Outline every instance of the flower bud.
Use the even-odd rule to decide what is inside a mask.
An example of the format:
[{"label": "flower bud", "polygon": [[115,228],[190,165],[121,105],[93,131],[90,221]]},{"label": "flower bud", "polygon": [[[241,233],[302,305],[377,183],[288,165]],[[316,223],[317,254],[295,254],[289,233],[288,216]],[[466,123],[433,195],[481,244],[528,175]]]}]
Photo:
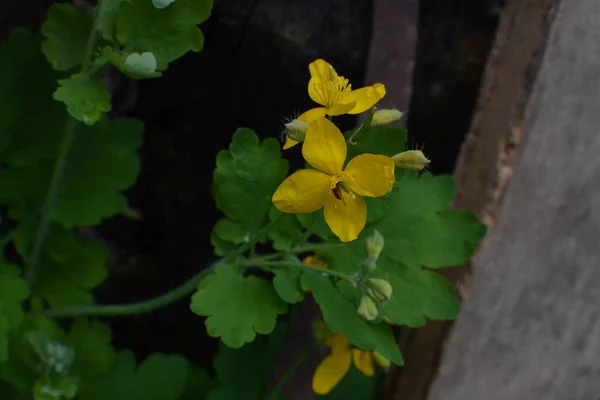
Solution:
[{"label": "flower bud", "polygon": [[367,285],[370,290],[370,293],[375,301],[386,301],[390,299],[393,293],[393,289],[391,285],[386,281],[382,279],[373,278],[366,281]]},{"label": "flower bud", "polygon": [[418,150],[409,150],[395,155],[391,157],[394,161],[396,166],[402,168],[412,171],[420,171],[424,169],[431,161],[425,157],[422,151]]},{"label": "flower bud", "polygon": [[295,119],[290,122],[285,124],[286,129],[286,133],[289,138],[298,142],[303,142],[305,138],[306,133],[308,126],[303,120]]},{"label": "flower bud", "polygon": [[366,249],[368,257],[377,260],[382,252],[384,245],[384,238],[381,233],[376,230],[375,229],[370,236],[366,238]]},{"label": "flower bud", "polygon": [[373,118],[371,123],[373,126],[386,125],[396,122],[402,118],[403,113],[396,109],[382,109],[377,111],[373,114]]},{"label": "flower bud", "polygon": [[386,369],[390,368],[391,364],[390,360],[389,360],[376,351],[371,352],[375,361],[379,366],[385,369]]},{"label": "flower bud", "polygon": [[368,321],[372,321],[377,317],[378,313],[377,307],[373,300],[369,296],[363,295],[360,302],[357,312],[360,317]]}]

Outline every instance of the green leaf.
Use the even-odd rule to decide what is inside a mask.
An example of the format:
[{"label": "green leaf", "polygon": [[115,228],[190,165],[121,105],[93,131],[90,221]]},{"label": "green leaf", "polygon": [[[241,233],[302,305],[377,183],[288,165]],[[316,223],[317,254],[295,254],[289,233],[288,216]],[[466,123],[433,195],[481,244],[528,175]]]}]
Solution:
[{"label": "green leaf", "polygon": [[85,56],[87,41],[92,29],[93,20],[91,14],[86,10],[81,8],[75,9],[71,4],[65,3],[58,3],[52,5],[48,11],[47,18],[41,29],[46,39],[42,44],[42,49],[48,60],[52,65],[55,70],[63,71],[71,69],[81,64]]},{"label": "green leaf", "polygon": [[61,86],[55,91],[53,98],[67,104],[67,110],[72,117],[88,125],[92,125],[101,119],[102,113],[110,111],[111,107],[111,97],[110,93],[103,82],[101,75],[97,74],[92,76],[85,73],[77,73],[66,79],[62,79],[58,81]]},{"label": "green leaf", "polygon": [[86,378],[106,374],[109,372],[116,358],[116,353],[111,344],[112,335],[109,326],[98,321],[90,321],[85,318],[79,318],[73,322],[69,332],[64,340],[67,345],[72,346],[75,350],[76,357],[71,369],[71,374],[79,377]]},{"label": "green leaf", "polygon": [[[214,180],[212,190],[217,206],[238,227],[227,230],[235,233],[234,238],[239,241],[242,233],[250,235],[264,226],[270,209],[272,205],[271,198],[277,187],[287,174],[288,164],[286,160],[281,159],[280,145],[273,137],[260,143],[255,133],[248,129],[239,129],[234,135],[229,150],[221,151],[217,156],[217,166],[214,172]],[[223,241],[227,241],[221,233],[214,235]],[[174,6],[180,4],[179,0]]]},{"label": "green leaf", "polygon": [[412,327],[418,327],[426,324],[426,318],[434,320],[452,320],[458,317],[460,306],[453,285],[437,273],[417,267],[410,267],[384,258],[378,259],[378,267],[372,275],[389,281],[393,288],[393,294],[391,299],[385,303],[383,309],[387,317],[397,324]]},{"label": "green leaf", "polygon": [[447,209],[454,196],[454,182],[450,176],[435,176],[427,174],[405,173],[397,186],[392,191],[388,199],[389,205],[386,215],[373,225],[385,238],[385,251],[386,256],[410,266],[426,266],[432,268],[439,268],[460,265],[472,256],[476,244],[485,234],[486,228],[473,213]]},{"label": "green leaf", "polygon": [[208,334],[213,337],[221,337],[224,343],[233,348],[238,348],[247,343],[251,342],[256,338],[256,333],[265,334],[272,332],[276,324],[277,315],[285,313],[287,308],[284,302],[280,299],[270,283],[262,279],[252,276],[244,277],[236,267],[224,264],[220,264],[215,268],[214,273],[206,278],[199,284],[197,292],[192,296],[191,309],[195,314],[208,317],[205,322]]},{"label": "green leaf", "polygon": [[74,232],[54,225],[49,233],[41,263],[39,283],[35,294],[48,302],[51,307],[61,307],[68,306],[89,305],[93,303],[93,297],[89,291],[101,283],[108,275],[107,267],[108,255],[106,248],[100,244],[92,242],[87,242],[78,237]]},{"label": "green leaf", "polygon": [[[395,323],[412,327],[424,326],[427,318],[435,320],[445,320],[457,318],[459,310],[459,304],[453,286],[440,275],[434,272],[422,269],[418,266],[409,266],[398,261],[394,261],[387,256],[391,249],[386,237],[386,242],[382,254],[377,263],[377,267],[372,276],[387,280],[392,286],[393,290],[392,298],[384,304],[382,311]],[[357,240],[342,247],[328,248],[318,251],[319,256],[326,259],[331,269],[349,274],[353,274],[359,271],[362,263],[367,257],[365,249],[365,238],[371,234],[372,230],[368,227]],[[354,292],[354,298],[361,293]]]},{"label": "green leaf", "polygon": [[126,350],[120,352],[112,369],[108,375],[84,381],[78,396],[79,400],[129,400],[133,399],[156,400],[177,400],[182,394],[185,388],[188,370],[188,361],[180,355],[168,355],[160,353],[151,354],[137,369],[135,357],[131,351]]},{"label": "green leaf", "polygon": [[81,225],[98,225],[103,219],[127,210],[127,200],[121,192],[135,183],[140,167],[140,161],[136,152],[142,143],[143,124],[137,119],[117,119],[108,124],[103,123],[88,127],[79,124],[76,139],[69,154],[58,206],[54,219],[69,228]]},{"label": "green leaf", "polygon": [[34,400],[51,400],[74,399],[77,393],[79,387],[80,381],[79,377],[63,376],[57,377],[41,377],[35,382],[33,390]]},{"label": "green leaf", "polygon": [[312,213],[302,214],[296,214],[297,218],[303,227],[308,230],[314,235],[324,240],[325,240],[333,236],[333,234],[331,231],[324,218],[323,209],[317,211]]},{"label": "green leaf", "polygon": [[313,272],[304,272],[304,281],[312,292],[315,300],[318,304],[322,312],[324,321],[333,332],[343,332],[350,342],[362,349],[369,351],[377,351],[386,358],[398,365],[403,365],[403,359],[391,329],[387,324],[374,324],[365,321],[358,316],[356,306],[346,301],[329,279]]},{"label": "green leaf", "polygon": [[347,160],[350,160],[356,156],[365,153],[382,154],[390,157],[405,150],[405,143],[407,139],[407,131],[403,128],[387,126],[368,129],[360,139],[356,145],[348,144],[348,151]]},{"label": "green leaf", "polygon": [[219,352],[214,358],[214,365],[218,386],[209,393],[207,400],[260,400],[264,398],[265,385],[272,372],[275,359],[279,353],[287,332],[287,325],[282,323],[277,325],[276,329],[268,337],[260,337],[252,343],[246,345],[239,349],[233,349],[222,344]]},{"label": "green leaf", "polygon": [[273,285],[280,298],[286,302],[292,304],[301,302],[304,298],[304,292],[302,289],[300,281],[301,274],[299,269],[283,268],[278,268],[273,270],[275,276],[273,280]]},{"label": "green leaf", "polygon": [[272,207],[269,214],[270,221],[275,221],[267,233],[268,237],[273,241],[273,249],[281,251],[290,251],[292,248],[295,242],[302,238],[303,228],[295,214],[286,214],[281,212],[274,207]]},{"label": "green leaf", "polygon": [[8,333],[18,328],[23,321],[24,316],[23,311],[20,303],[29,297],[29,290],[24,280],[19,276],[20,272],[19,268],[8,264],[0,263],[0,363],[5,362],[8,358]]},{"label": "green leaf", "polygon": [[200,367],[196,364],[190,363],[188,367],[187,381],[181,397],[177,400],[200,400],[205,399],[210,391],[214,389],[216,382],[211,377],[205,369]]},{"label": "green leaf", "polygon": [[[162,76],[162,72],[156,71],[157,66],[152,65],[151,69],[141,63],[138,65],[135,55],[142,56],[138,53],[132,53],[125,56],[106,45],[101,51],[101,58],[97,59],[97,63],[101,63],[105,60],[107,60],[111,63],[123,73],[135,79],[141,79],[156,78]],[[148,52],[142,54],[151,54],[154,59],[154,63],[156,63],[156,59],[153,54]],[[126,62],[129,59],[129,67]],[[133,55],[133,60],[129,57]]]},{"label": "green leaf", "polygon": [[199,51],[203,48],[204,37],[201,31],[197,26],[209,17],[212,6],[212,0],[179,0],[165,9],[158,9],[148,0],[132,0],[131,2],[122,4],[117,16],[116,29],[116,38],[127,51],[146,52],[151,52],[155,55],[158,65],[158,70],[165,70],[170,62],[182,56],[189,51]]},{"label": "green leaf", "polygon": [[158,9],[162,9],[167,7],[176,1],[177,0],[152,0],[154,7]]},{"label": "green leaf", "polygon": [[211,244],[213,245],[216,255],[223,256],[241,244],[247,242],[250,238],[249,233],[245,231],[242,225],[227,218],[223,218],[218,220],[211,234]]},{"label": "green leaf", "polygon": [[132,0],[102,0],[102,7],[96,11],[97,24],[102,34],[103,38],[110,42],[116,42],[116,36],[115,27],[121,3],[128,2]]}]

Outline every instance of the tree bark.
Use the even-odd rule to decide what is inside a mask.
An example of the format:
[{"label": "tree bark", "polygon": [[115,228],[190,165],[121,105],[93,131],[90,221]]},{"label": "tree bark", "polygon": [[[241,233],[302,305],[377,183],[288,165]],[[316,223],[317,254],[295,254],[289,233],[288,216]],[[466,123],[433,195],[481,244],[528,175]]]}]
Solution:
[{"label": "tree bark", "polygon": [[[600,93],[600,59],[597,49],[600,38],[600,0],[522,1],[514,1],[512,6],[523,11],[537,9],[544,14],[543,21],[512,19],[510,30],[522,32],[517,39],[522,42],[531,41],[531,32],[543,32],[544,53],[538,52],[524,78],[506,71],[496,77],[486,76],[498,85],[510,85],[522,78],[521,87],[512,106],[506,109],[491,107],[499,100],[489,97],[488,106],[481,102],[480,118],[474,120],[474,127],[494,128],[484,123],[486,112],[504,117],[494,120],[509,134],[496,138],[504,149],[497,158],[496,191],[488,191],[484,185],[480,190],[487,193],[487,201],[471,200],[472,207],[483,207],[480,211],[492,228],[474,261],[475,273],[471,290],[446,347],[438,377],[429,396],[431,400],[598,399],[600,391],[600,316],[599,305],[600,259],[600,158],[600,141],[598,137]],[[462,174],[471,175],[482,146],[466,143]],[[486,131],[474,130],[472,139],[480,143],[491,134]],[[523,55],[514,51],[511,57],[516,64]],[[489,180],[482,168],[480,183]],[[464,194],[456,203],[469,204]],[[498,88],[489,93],[494,96],[503,89]],[[464,185],[466,177],[459,175]]]}]

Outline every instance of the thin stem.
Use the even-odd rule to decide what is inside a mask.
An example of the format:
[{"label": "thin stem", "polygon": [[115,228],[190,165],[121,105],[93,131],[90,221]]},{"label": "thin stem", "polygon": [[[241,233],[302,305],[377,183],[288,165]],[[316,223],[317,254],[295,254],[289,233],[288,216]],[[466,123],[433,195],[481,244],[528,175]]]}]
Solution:
[{"label": "thin stem", "polygon": [[[37,227],[31,252],[27,258],[26,263],[27,268],[25,277],[31,291],[34,292],[39,276],[39,263],[46,237],[49,230],[58,200],[61,185],[69,152],[75,136],[77,121],[70,117],[66,124],[65,129],[60,145],[59,150],[52,174],[51,179],[41,211],[40,221]],[[99,25],[99,18],[95,17],[93,28],[87,41],[85,55],[82,61],[82,73],[88,73],[93,67],[93,59],[95,47],[100,34]],[[102,0],[99,0],[95,13],[97,16],[102,5]]]},{"label": "thin stem", "polygon": [[292,252],[297,254],[300,253],[311,252],[329,248],[337,248],[347,245],[344,243],[307,243],[309,244],[300,245],[293,248]]},{"label": "thin stem", "polygon": [[69,118],[65,130],[60,146],[58,156],[54,168],[44,203],[42,207],[42,213],[39,224],[37,228],[33,244],[32,250],[27,260],[26,279],[31,291],[33,292],[37,283],[39,272],[39,262],[42,250],[57,203],[60,186],[62,181],[68,155],[72,143],[75,136],[76,122],[73,118]]},{"label": "thin stem", "polygon": [[115,305],[69,307],[46,310],[42,312],[43,315],[53,318],[74,318],[84,316],[90,317],[93,316],[118,316],[131,315],[149,312],[157,310],[185,297],[195,290],[202,279],[212,272],[213,268],[223,260],[220,260],[200,272],[183,284],[169,292],[155,298],[145,301],[127,304]]},{"label": "thin stem", "polygon": [[315,267],[310,265],[304,264],[298,262],[296,263],[281,261],[269,261],[265,262],[261,261],[248,260],[237,263],[241,267],[260,267],[283,268],[298,268],[306,270],[310,270],[316,272],[339,278],[351,282],[359,282],[358,278],[344,273],[323,268]]},{"label": "thin stem", "polygon": [[318,343],[317,342],[313,342],[304,349],[285,372],[276,385],[270,394],[267,398],[267,400],[273,400],[277,399],[277,395],[281,392],[285,385],[293,375],[311,353]]}]

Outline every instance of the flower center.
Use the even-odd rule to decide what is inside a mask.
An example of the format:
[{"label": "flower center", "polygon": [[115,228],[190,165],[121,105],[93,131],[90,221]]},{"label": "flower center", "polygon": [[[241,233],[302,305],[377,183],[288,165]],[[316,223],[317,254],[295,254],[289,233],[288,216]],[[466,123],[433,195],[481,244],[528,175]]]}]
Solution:
[{"label": "flower center", "polygon": [[339,75],[331,68],[329,77],[321,78],[319,82],[313,83],[313,87],[320,97],[320,103],[326,107],[330,107],[338,103],[342,94],[351,91],[351,85],[347,79]]}]

